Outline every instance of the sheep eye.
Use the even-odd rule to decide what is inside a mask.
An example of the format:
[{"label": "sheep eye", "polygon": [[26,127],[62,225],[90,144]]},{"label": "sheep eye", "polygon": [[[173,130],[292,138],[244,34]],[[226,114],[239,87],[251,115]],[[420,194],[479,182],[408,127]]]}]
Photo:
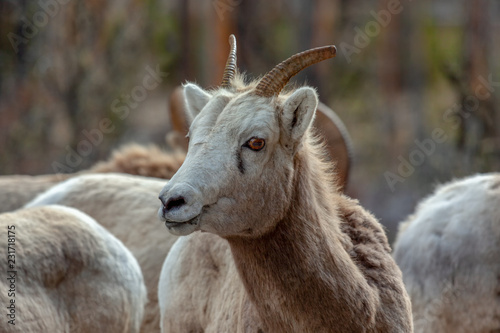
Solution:
[{"label": "sheep eye", "polygon": [[265,140],[263,139],[254,137],[254,138],[249,139],[245,144],[244,146],[249,148],[254,151],[259,151],[264,148],[265,144]]}]

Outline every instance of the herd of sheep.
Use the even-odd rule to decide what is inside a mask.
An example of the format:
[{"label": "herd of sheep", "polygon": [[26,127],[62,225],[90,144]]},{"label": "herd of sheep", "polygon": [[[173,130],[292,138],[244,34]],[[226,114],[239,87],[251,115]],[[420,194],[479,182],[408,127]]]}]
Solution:
[{"label": "herd of sheep", "polygon": [[283,89],[290,78],[305,67],[335,56],[336,50],[331,46],[309,50],[287,59],[257,81],[246,83],[236,69],[236,40],[230,36],[231,50],[220,88],[207,91],[194,84],[184,85],[183,94],[190,125],[187,154],[181,150],[167,153],[154,146],[129,145],[115,152],[109,160],[72,175],[0,176],[0,251],[3,275],[0,280],[1,332],[226,332],[441,332],[500,333],[500,173],[477,175],[444,184],[417,206],[415,212],[402,223],[392,251],[381,224],[357,202],[342,194],[349,170],[350,141],[342,123],[330,109],[319,102],[314,88]]}]

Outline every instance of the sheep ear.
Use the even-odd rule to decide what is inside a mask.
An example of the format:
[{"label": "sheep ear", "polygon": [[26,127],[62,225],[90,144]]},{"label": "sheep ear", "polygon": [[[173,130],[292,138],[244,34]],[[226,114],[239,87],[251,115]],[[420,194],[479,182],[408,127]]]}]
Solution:
[{"label": "sheep ear", "polygon": [[196,117],[209,101],[212,96],[206,92],[201,88],[195,84],[189,83],[184,86],[184,95],[186,106],[186,110],[187,114],[190,119],[190,122]]},{"label": "sheep ear", "polygon": [[288,140],[291,140],[292,146],[297,148],[303,136],[313,120],[318,103],[318,98],[315,90],[309,87],[304,87],[295,91],[285,102],[283,106],[282,121],[283,131],[288,134]]}]

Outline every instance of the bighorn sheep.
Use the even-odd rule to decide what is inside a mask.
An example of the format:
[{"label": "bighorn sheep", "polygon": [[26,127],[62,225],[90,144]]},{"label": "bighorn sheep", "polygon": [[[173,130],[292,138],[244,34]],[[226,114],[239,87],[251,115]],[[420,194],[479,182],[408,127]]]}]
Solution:
[{"label": "bighorn sheep", "polygon": [[88,170],[77,173],[69,174],[51,174],[35,176],[18,175],[0,176],[0,213],[14,210],[21,207],[41,193],[58,183],[64,180],[81,174],[90,173],[118,172],[153,177],[169,179],[177,171],[184,159],[185,153],[177,151],[168,153],[153,145],[147,146],[143,146],[135,144],[129,144],[113,152],[112,156],[106,161],[99,162]]},{"label": "bighorn sheep", "polygon": [[4,263],[0,297],[3,310],[0,331],[29,333],[48,332],[138,332],[143,315],[146,293],[143,278],[136,260],[122,243],[87,215],[74,209],[60,206],[46,206],[19,210],[11,213],[0,214],[0,224],[3,234],[0,238],[0,254]]},{"label": "bighorn sheep", "polygon": [[158,307],[157,292],[158,282],[162,264],[176,237],[172,235],[167,237],[157,229],[158,223],[156,212],[157,208],[156,199],[158,193],[164,185],[164,180],[121,174],[113,174],[90,174],[77,176],[56,185],[26,205],[27,207],[40,206],[51,204],[57,204],[76,208],[89,215],[124,243],[138,261],[143,273],[148,294],[148,302],[145,309],[144,321],[140,332],[158,332],[160,325],[160,315]]},{"label": "bighorn sheep", "polygon": [[[324,153],[310,129],[318,101],[316,91],[308,86],[279,94],[289,79],[305,67],[334,56],[336,50],[334,46],[312,49],[293,56],[277,66],[256,83],[245,85],[236,71],[236,53],[235,38],[230,36],[232,46],[221,89],[206,91],[194,84],[186,84],[184,90],[188,111],[193,119],[189,132],[190,142],[185,162],[159,194],[162,205],[158,213],[172,234],[188,236],[174,245],[165,262],[160,279],[159,292],[163,332],[235,332],[412,332],[410,301],[404,288],[400,271],[391,256],[386,236],[380,224],[355,201],[341,194],[332,184],[335,180],[323,161]],[[200,230],[211,234],[193,233]]]},{"label": "bighorn sheep", "polygon": [[415,212],[402,224],[394,246],[394,257],[403,272],[404,283],[412,301],[415,332],[491,333],[500,331],[500,173],[478,175],[451,182],[438,188],[434,193],[419,204]]}]

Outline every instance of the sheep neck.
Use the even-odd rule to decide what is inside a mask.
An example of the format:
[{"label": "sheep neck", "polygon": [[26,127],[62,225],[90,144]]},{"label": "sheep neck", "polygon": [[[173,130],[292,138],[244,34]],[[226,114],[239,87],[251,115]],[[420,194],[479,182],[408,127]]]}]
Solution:
[{"label": "sheep neck", "polygon": [[318,332],[335,330],[339,332],[361,332],[373,325],[376,302],[376,295],[348,253],[352,245],[351,239],[340,231],[341,220],[336,202],[344,197],[333,192],[321,161],[305,151],[296,155],[295,162],[294,188],[291,202],[285,216],[277,225],[274,231],[258,239],[232,238],[228,239],[238,271],[248,294],[264,323],[273,332]]}]

